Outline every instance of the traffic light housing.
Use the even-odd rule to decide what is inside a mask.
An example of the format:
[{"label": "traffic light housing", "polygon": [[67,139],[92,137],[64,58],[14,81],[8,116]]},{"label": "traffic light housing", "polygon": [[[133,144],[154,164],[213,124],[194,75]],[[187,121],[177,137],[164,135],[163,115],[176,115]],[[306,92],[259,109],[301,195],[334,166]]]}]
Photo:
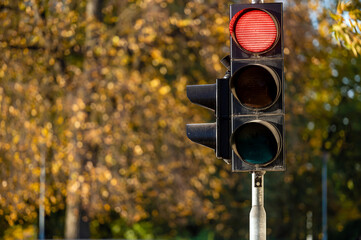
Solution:
[{"label": "traffic light housing", "polygon": [[[191,102],[214,111],[215,111],[216,122],[212,123],[201,123],[187,124],[186,127],[187,137],[194,142],[206,146],[215,150],[216,157],[223,159],[226,163],[230,163],[231,161],[230,131],[231,127],[230,116],[230,91],[229,87],[230,73],[228,70],[223,78],[218,78],[214,84],[194,85],[187,85],[187,96]],[[230,58],[227,56],[220,61],[223,63],[230,70]]]},{"label": "traffic light housing", "polygon": [[238,172],[265,171],[285,171],[284,152],[284,101],[283,32],[283,19],[282,3],[264,3],[262,4],[234,4],[230,6],[230,23],[229,27],[231,38],[231,77],[229,81],[231,94],[231,131],[230,142],[232,149],[232,171]]}]

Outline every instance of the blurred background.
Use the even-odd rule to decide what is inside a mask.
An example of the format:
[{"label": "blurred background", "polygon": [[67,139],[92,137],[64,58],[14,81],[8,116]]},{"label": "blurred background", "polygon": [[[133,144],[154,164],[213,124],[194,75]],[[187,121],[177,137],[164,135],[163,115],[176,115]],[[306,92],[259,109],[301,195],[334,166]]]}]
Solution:
[{"label": "blurred background", "polygon": [[[190,103],[186,96],[185,85],[212,83],[226,72],[219,59],[229,54],[229,4],[234,3],[247,3],[251,1],[208,0],[0,0],[0,239],[74,238],[167,239],[248,239],[249,213],[251,205],[251,175],[246,173],[231,173],[231,166],[216,158],[212,150],[193,143],[186,138],[185,123],[214,121],[214,114]],[[361,236],[361,24],[361,1],[284,0],[285,68],[286,90],[286,120],[287,172],[265,174],[265,202],[268,240],[322,239],[322,160],[327,163],[328,207],[328,238],[356,240]]]}]

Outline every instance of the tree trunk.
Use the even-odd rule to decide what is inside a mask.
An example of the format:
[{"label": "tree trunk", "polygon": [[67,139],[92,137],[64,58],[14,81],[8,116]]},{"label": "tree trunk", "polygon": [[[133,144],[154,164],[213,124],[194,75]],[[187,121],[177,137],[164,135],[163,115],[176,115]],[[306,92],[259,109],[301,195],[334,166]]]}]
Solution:
[{"label": "tree trunk", "polygon": [[[79,188],[77,179],[71,179],[79,174],[79,169],[76,165],[71,163],[69,166],[69,177],[67,185],[66,205],[65,222],[65,239],[77,239],[78,237],[79,214],[79,210],[80,196],[78,189]],[[77,161],[78,159],[77,151],[76,146],[76,135],[74,135],[73,140],[73,149],[72,153],[73,157],[73,161]]]},{"label": "tree trunk", "polygon": [[[84,205],[78,191],[74,191],[77,187],[73,184],[77,184],[81,187],[76,179],[69,179],[67,194],[65,224],[65,239],[71,239],[90,238],[90,226],[89,207]],[[87,143],[84,144],[85,151],[81,155],[76,149],[76,140],[75,138],[74,146],[75,152],[74,157],[74,161],[80,163],[80,170],[70,165],[69,178],[71,178],[74,172],[76,176],[77,176],[85,171],[85,167],[87,160],[85,155],[88,151],[92,152],[94,157],[93,161],[94,167],[97,156],[97,148]],[[92,25],[96,20],[101,21],[101,6],[102,0],[88,0],[86,8],[86,19],[87,25]],[[85,43],[85,57],[87,52],[92,46],[94,38],[91,29],[87,28],[86,30]],[[85,58],[83,65],[84,75],[87,77],[91,77],[90,71],[87,58]],[[80,84],[76,92],[78,97],[81,96],[85,97],[89,96]],[[90,105],[89,100],[83,98],[83,100],[86,105]],[[90,120],[89,113],[85,122]],[[77,136],[75,132],[73,136]]]},{"label": "tree trunk", "polygon": [[74,199],[74,201],[77,197],[77,193],[70,194],[68,191],[67,196],[66,206],[65,225],[65,239],[74,239],[78,238],[78,227],[79,212],[78,214],[79,205],[78,203],[74,203],[73,200],[68,200],[70,199]]}]

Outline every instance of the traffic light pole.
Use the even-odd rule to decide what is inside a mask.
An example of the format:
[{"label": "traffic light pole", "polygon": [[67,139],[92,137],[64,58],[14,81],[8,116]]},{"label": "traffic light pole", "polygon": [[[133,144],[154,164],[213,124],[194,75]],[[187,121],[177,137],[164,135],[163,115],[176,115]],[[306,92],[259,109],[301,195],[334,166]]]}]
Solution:
[{"label": "traffic light pole", "polygon": [[[252,205],[250,213],[250,240],[266,240],[266,212],[264,206],[264,179],[263,179],[265,172],[263,171],[259,171],[255,172],[252,172]],[[264,3],[264,0],[252,0],[252,4]]]},{"label": "traffic light pole", "polygon": [[257,171],[252,173],[252,207],[250,213],[250,240],[266,240],[266,212],[264,206],[264,182],[263,177],[265,173],[264,171]]},{"label": "traffic light pole", "polygon": [[264,0],[252,0],[252,4],[264,3]]}]

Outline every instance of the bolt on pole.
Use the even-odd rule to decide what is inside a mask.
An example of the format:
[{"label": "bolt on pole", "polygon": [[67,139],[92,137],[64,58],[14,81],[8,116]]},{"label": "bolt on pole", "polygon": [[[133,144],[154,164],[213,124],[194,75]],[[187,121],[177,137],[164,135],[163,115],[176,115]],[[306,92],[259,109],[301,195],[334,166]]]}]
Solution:
[{"label": "bolt on pole", "polygon": [[258,172],[252,172],[252,207],[250,213],[250,240],[266,240],[266,212],[264,206],[264,182],[263,177],[266,172],[260,171]]}]

